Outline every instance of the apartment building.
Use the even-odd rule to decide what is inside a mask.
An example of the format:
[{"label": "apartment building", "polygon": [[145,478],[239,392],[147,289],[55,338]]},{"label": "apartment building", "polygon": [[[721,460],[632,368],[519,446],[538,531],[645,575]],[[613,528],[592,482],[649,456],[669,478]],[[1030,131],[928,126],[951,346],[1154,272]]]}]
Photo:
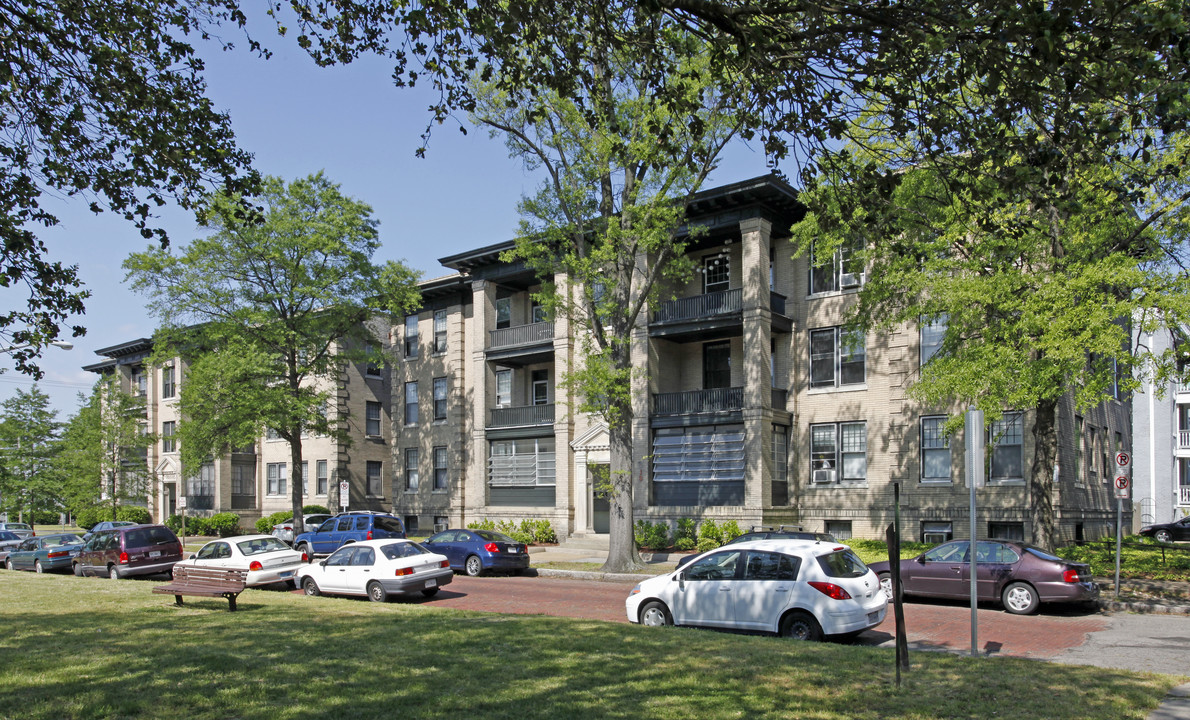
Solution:
[{"label": "apartment building", "polygon": [[[1150,379],[1135,393],[1133,422],[1135,450],[1132,468],[1132,501],[1135,507],[1132,530],[1148,524],[1172,522],[1190,513],[1190,383],[1172,383],[1166,388],[1156,387]],[[1183,372],[1187,363],[1186,339],[1182,330],[1167,328],[1153,333],[1135,334],[1134,343],[1156,353],[1175,351],[1179,353]]]}]

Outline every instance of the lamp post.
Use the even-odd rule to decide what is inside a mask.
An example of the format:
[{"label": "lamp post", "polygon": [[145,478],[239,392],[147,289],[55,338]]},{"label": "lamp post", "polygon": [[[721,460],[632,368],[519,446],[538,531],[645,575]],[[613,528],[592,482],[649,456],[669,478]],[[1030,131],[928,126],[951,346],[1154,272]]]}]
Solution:
[{"label": "lamp post", "polygon": [[[6,353],[25,349],[35,347],[36,343],[27,343],[20,345],[14,345],[2,348],[0,348],[0,352]],[[72,342],[65,340],[56,340],[46,344],[53,346],[58,347],[64,350],[70,350],[74,347]]]}]

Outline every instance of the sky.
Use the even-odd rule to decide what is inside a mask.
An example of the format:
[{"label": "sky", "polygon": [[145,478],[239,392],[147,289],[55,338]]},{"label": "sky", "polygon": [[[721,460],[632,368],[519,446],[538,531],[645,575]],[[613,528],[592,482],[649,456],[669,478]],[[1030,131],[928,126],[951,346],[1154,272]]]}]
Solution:
[{"label": "sky", "polygon": [[[450,123],[435,127],[425,159],[414,157],[430,115],[426,108],[437,97],[424,89],[394,88],[388,63],[375,58],[339,68],[317,68],[302,51],[272,40],[273,58],[264,60],[245,50],[206,50],[208,94],[217,109],[229,113],[239,146],[254,154],[254,165],[261,173],[289,180],[322,171],[349,196],[370,204],[378,221],[382,246],[372,260],[400,259],[428,279],[450,273],[437,258],[512,239],[518,224],[517,201],[536,190],[540,181],[517,158],[510,158],[502,140],[468,124],[465,135]],[[80,368],[102,360],[95,350],[152,335],[156,322],[145,309],[146,299],[124,285],[123,259],[149,246],[130,223],[109,215],[93,216],[83,198],[47,199],[45,205],[61,219],[59,227],[38,230],[52,260],[78,265],[80,278],[91,292],[85,316],[70,319],[65,325],[82,324],[88,329],[84,338],[69,338],[74,349],[46,348],[39,363],[46,375],[37,385],[51,400],[61,422],[78,410],[78,393],[88,394],[98,376]],[[763,152],[740,143],[732,147],[705,187],[713,187],[768,173]],[[166,207],[160,221],[175,248],[203,234],[188,212]],[[9,356],[0,354],[0,401],[31,388],[35,381],[14,371]],[[0,290],[0,308],[25,301],[24,288]]]}]

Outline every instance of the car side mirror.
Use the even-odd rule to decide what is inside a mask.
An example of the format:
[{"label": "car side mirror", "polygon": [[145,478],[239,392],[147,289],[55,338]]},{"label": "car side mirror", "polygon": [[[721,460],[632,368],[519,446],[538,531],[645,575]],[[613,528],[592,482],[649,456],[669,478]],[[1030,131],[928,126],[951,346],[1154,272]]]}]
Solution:
[{"label": "car side mirror", "polygon": [[319,564],[320,566],[325,567],[327,564],[327,560],[323,560],[319,562]]},{"label": "car side mirror", "polygon": [[686,572],[683,571],[678,573],[677,579],[679,584],[679,588],[684,590],[686,576]]},{"label": "car side mirror", "polygon": [[192,554],[188,556],[188,559],[192,560],[196,559],[196,554]]},{"label": "car side mirror", "polygon": [[919,556],[914,560],[919,564],[925,564],[925,560],[924,556]]}]

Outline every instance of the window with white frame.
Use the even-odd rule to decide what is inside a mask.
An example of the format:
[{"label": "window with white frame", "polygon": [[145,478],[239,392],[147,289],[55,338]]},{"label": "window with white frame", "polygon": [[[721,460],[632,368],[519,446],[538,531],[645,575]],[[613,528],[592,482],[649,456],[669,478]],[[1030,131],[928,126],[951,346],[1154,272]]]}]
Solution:
[{"label": "window with white frame", "polygon": [[161,442],[161,448],[163,453],[171,453],[177,451],[176,428],[176,421],[162,421]]},{"label": "window with white frame", "polygon": [[318,460],[316,463],[316,494],[322,496],[327,495],[329,482],[328,471],[328,460]]},{"label": "window with white frame", "polygon": [[418,383],[414,381],[412,382],[406,382],[404,387],[405,391],[404,396],[405,403],[404,408],[404,425],[411,425],[417,424],[419,419],[418,404]]},{"label": "window with white frame", "polygon": [[554,437],[510,440],[490,440],[489,453],[489,481],[492,486],[556,486],[556,459]]},{"label": "window with white frame", "polygon": [[446,419],[447,415],[447,377],[439,377],[433,379],[433,412],[435,421],[442,421]]},{"label": "window with white frame", "polygon": [[404,337],[404,356],[407,358],[417,358],[419,352],[418,329],[418,315],[410,315],[405,318]]},{"label": "window with white frame", "polygon": [[943,431],[947,416],[931,416],[921,418],[921,481],[928,483],[942,483],[951,481],[951,454],[949,444],[949,439]]},{"label": "window with white frame", "polygon": [[729,289],[730,285],[729,259],[726,253],[720,253],[715,255],[704,257],[703,261],[704,295]]},{"label": "window with white frame", "polygon": [[446,491],[448,488],[448,459],[447,448],[444,446],[435,446],[433,450],[433,492]]},{"label": "window with white frame", "polygon": [[496,404],[497,407],[507,407],[511,406],[512,385],[512,370],[497,370],[495,374]]},{"label": "window with white frame", "polygon": [[382,377],[381,366],[377,363],[376,350],[372,343],[367,343],[364,348],[365,358],[366,356],[365,367],[365,375],[369,377]]},{"label": "window with white frame", "polygon": [[447,309],[435,310],[433,319],[434,335],[434,352],[439,354],[447,351]]},{"label": "window with white frame", "polygon": [[268,463],[266,466],[267,490],[267,495],[285,495],[287,491],[287,463]]},{"label": "window with white frame", "polygon": [[809,285],[811,294],[816,294],[858,288],[864,283],[864,270],[862,258],[859,257],[860,241],[846,243],[828,257],[821,257],[816,248],[811,248]]},{"label": "window with white frame", "polygon": [[544,405],[549,403],[548,394],[549,389],[548,376],[548,370],[542,369],[531,371],[532,405]]},{"label": "window with white frame", "polygon": [[811,484],[826,484],[836,482],[861,482],[866,480],[866,422],[845,422],[841,423],[819,424],[811,425]]},{"label": "window with white frame", "polygon": [[268,441],[276,441],[281,439],[279,431],[274,428],[268,427],[270,428],[266,428],[265,435],[265,439]]},{"label": "window with white frame", "polygon": [[953,537],[953,528],[951,522],[935,521],[922,521],[921,526],[921,542],[928,544],[938,544],[950,541]]},{"label": "window with white frame", "polygon": [[838,327],[810,330],[810,388],[828,388],[862,384],[866,381],[866,339],[862,330],[850,330]]},{"label": "window with white frame", "polygon": [[309,465],[308,461],[303,461],[300,468],[301,474],[302,492],[303,496],[309,496]]},{"label": "window with white frame", "polygon": [[370,401],[365,402],[366,416],[366,420],[365,435],[371,437],[377,437],[381,435],[381,403]]},{"label": "window with white frame", "polygon": [[144,397],[147,393],[147,376],[142,366],[137,366],[131,369],[130,385],[133,394],[139,397]]},{"label": "window with white frame", "polygon": [[404,452],[405,469],[405,488],[406,492],[413,492],[417,491],[419,484],[419,448],[406,448]]},{"label": "window with white frame", "polygon": [[945,314],[932,321],[920,324],[919,329],[920,365],[925,365],[941,348],[946,334],[948,318]]},{"label": "window with white frame", "polygon": [[535,324],[545,322],[547,321],[547,314],[545,308],[539,301],[534,299],[535,300],[531,300],[531,306],[530,311],[531,323]]},{"label": "window with white frame", "polygon": [[235,503],[235,498],[255,498],[256,491],[255,463],[237,462],[233,460],[231,467],[231,490],[233,498],[233,505],[237,507],[245,507]]},{"label": "window with white frame", "polygon": [[824,527],[824,531],[834,536],[838,541],[847,540],[853,538],[852,521],[826,520]]},{"label": "window with white frame", "polygon": [[174,397],[176,390],[176,378],[174,366],[172,364],[163,367],[161,370],[162,386],[162,398],[170,398]]},{"label": "window with white frame", "polygon": [[993,447],[990,479],[1002,481],[1013,480],[1023,480],[1023,420],[1021,412],[1010,412],[1004,414],[1000,419],[992,422],[989,430],[988,445]]},{"label": "window with white frame", "polygon": [[209,510],[214,508],[215,484],[215,467],[213,462],[205,462],[200,466],[198,475],[189,478],[187,484],[187,498],[188,504],[192,509]]},{"label": "window with white frame", "polygon": [[1085,434],[1084,419],[1080,416],[1075,416],[1075,433],[1074,442],[1076,451],[1075,455],[1074,478],[1075,484],[1080,485],[1085,484],[1085,480],[1084,471],[1086,467],[1086,448],[1088,441]]},{"label": "window with white frame", "polygon": [[512,301],[511,297],[498,297],[495,301],[496,325],[496,329],[503,329],[511,326]]},{"label": "window with white frame", "polygon": [[366,461],[366,494],[370,497],[383,497],[384,493],[383,484],[383,463],[380,461]]}]

